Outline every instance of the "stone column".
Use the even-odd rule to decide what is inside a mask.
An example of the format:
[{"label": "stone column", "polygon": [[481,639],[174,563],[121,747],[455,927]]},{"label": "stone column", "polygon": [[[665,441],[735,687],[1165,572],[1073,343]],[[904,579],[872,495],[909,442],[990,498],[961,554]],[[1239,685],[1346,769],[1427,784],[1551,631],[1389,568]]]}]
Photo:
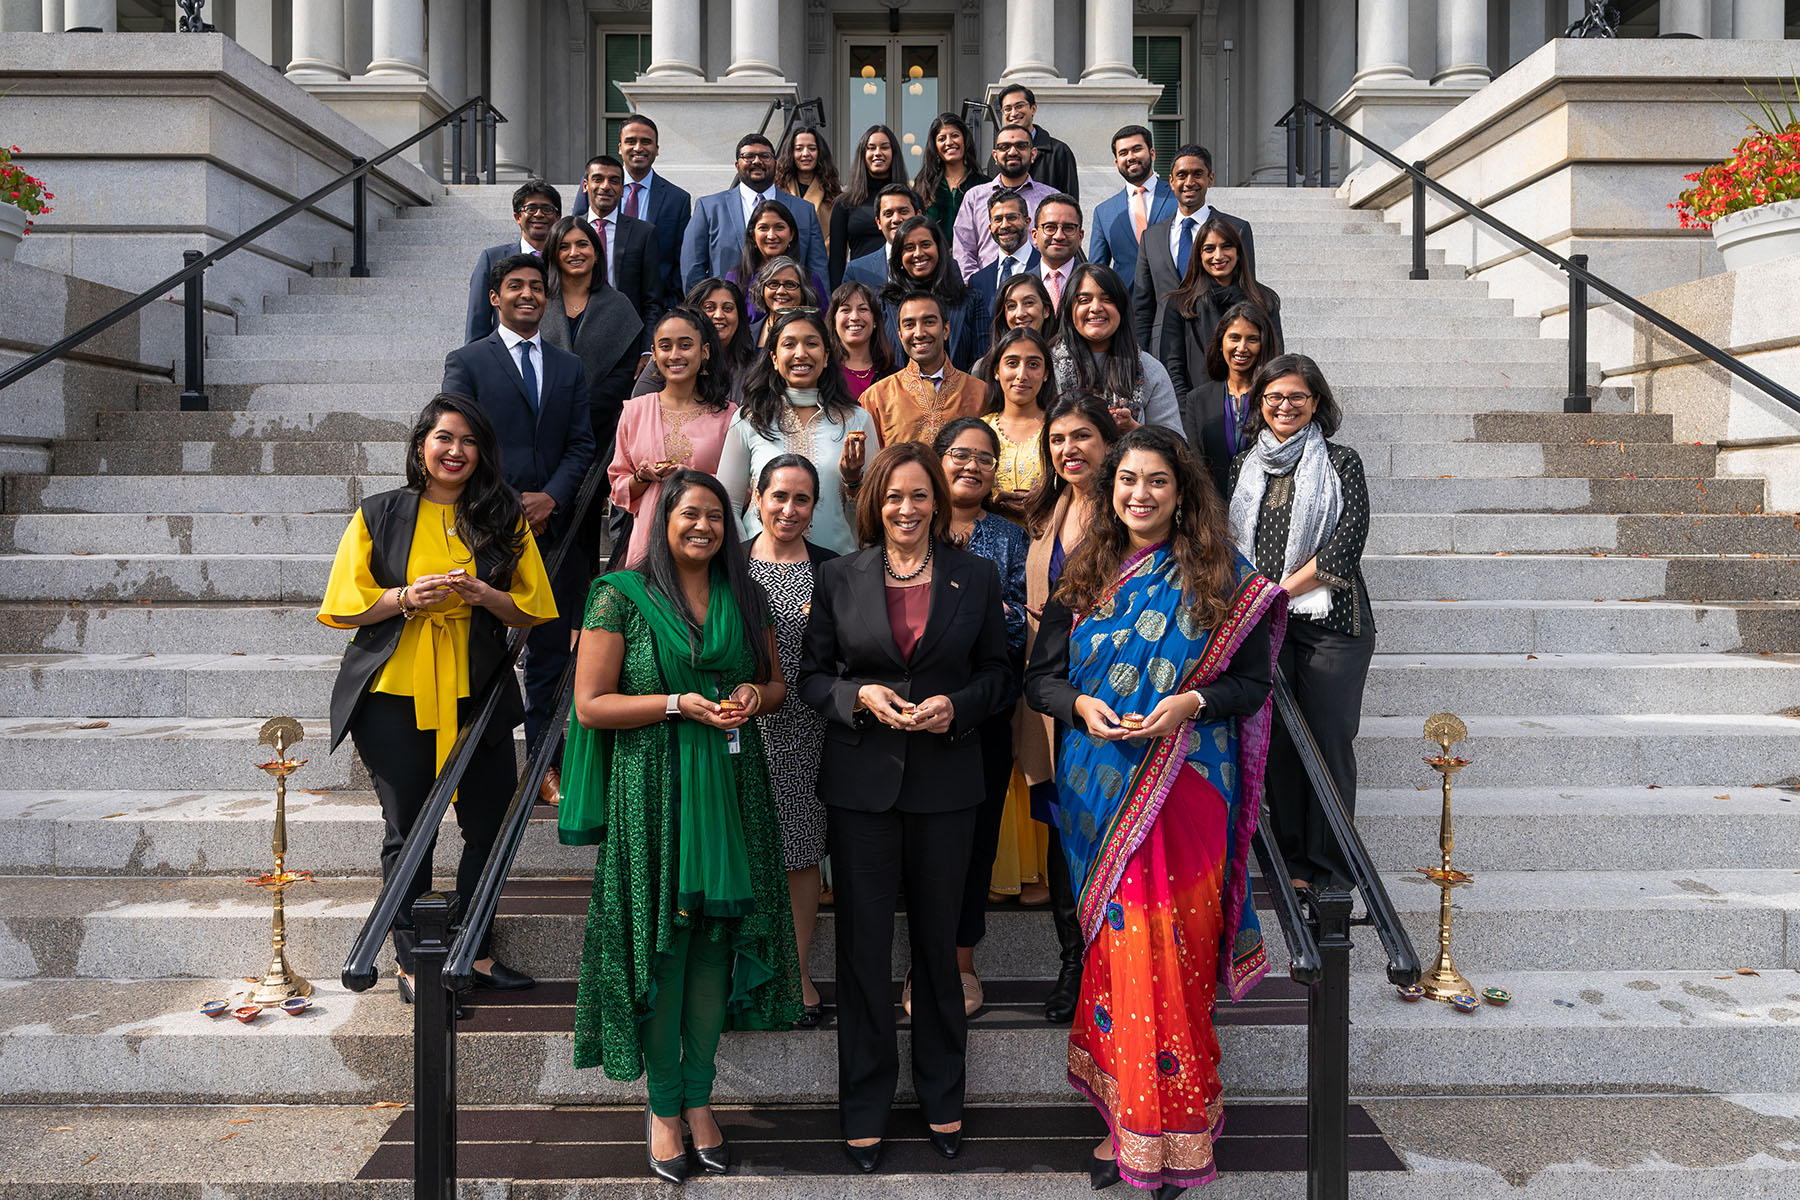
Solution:
[{"label": "stone column", "polygon": [[1437,0],[1437,70],[1431,81],[1435,84],[1448,82],[1480,85],[1492,78],[1488,63],[1488,34],[1489,6],[1486,0]]},{"label": "stone column", "polygon": [[453,107],[470,98],[472,94],[466,82],[466,0],[431,0],[427,10],[429,29],[427,41],[427,78],[433,89]]},{"label": "stone column", "polygon": [[1257,5],[1254,48],[1256,69],[1256,103],[1254,128],[1257,132],[1252,144],[1254,166],[1250,180],[1252,184],[1286,182],[1287,133],[1275,123],[1292,107],[1295,97],[1294,62],[1294,10],[1290,3],[1269,3]]},{"label": "stone column", "polygon": [[1088,0],[1086,8],[1086,66],[1080,77],[1081,83],[1138,79],[1132,60],[1133,6],[1120,0]]},{"label": "stone column", "polygon": [[297,81],[345,81],[349,74],[344,62],[345,42],[344,8],[341,0],[292,0],[292,35],[293,57],[286,69],[286,76]]},{"label": "stone column", "polygon": [[732,0],[730,37],[731,59],[726,75],[733,78],[748,76],[781,76],[779,61],[781,39],[778,5],[774,0]]},{"label": "stone column", "polygon": [[1006,68],[999,77],[1002,83],[1059,79],[1054,66],[1056,17],[1054,0],[1006,0]]},{"label": "stone column", "polygon": [[64,10],[64,0],[41,0],[41,22],[39,32],[60,32],[65,29]]},{"label": "stone column", "polygon": [[377,76],[391,76],[423,80],[426,76],[426,16],[424,0],[375,0],[372,15],[372,54],[366,74]]},{"label": "stone column", "polygon": [[117,32],[117,5],[116,0],[65,0],[63,29],[97,28],[104,32]]},{"label": "stone column", "polygon": [[1785,36],[1785,5],[1783,0],[1733,0],[1733,37],[1739,39],[1783,40]]},{"label": "stone column", "polygon": [[528,165],[530,137],[529,82],[533,76],[530,66],[528,5],[521,0],[505,0],[490,6],[489,51],[490,101],[508,120],[496,128],[496,162],[498,170],[516,177],[532,174]]},{"label": "stone column", "polygon": [[700,7],[699,0],[651,0],[651,35],[652,60],[645,72],[646,77],[681,76],[705,78],[701,66]]},{"label": "stone column", "polygon": [[[1408,49],[1410,17],[1408,0],[1365,0],[1357,5],[1358,68],[1355,82],[1412,78]],[[1291,16],[1287,23],[1291,42]],[[1286,49],[1291,59],[1291,43]]]},{"label": "stone column", "polygon": [[1661,0],[1659,34],[1685,34],[1704,38],[1710,35],[1710,0]]}]

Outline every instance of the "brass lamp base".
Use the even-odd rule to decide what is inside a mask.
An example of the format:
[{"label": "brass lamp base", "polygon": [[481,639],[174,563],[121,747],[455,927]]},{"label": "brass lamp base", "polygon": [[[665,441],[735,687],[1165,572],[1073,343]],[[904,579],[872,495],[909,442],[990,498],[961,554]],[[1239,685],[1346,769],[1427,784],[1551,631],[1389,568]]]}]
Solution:
[{"label": "brass lamp base", "polygon": [[1432,967],[1420,976],[1419,982],[1426,998],[1443,1003],[1451,1003],[1454,996],[1466,996],[1472,999],[1478,997],[1472,985],[1456,968],[1446,948],[1441,950]]},{"label": "brass lamp base", "polygon": [[283,1000],[295,997],[307,997],[313,993],[313,985],[289,966],[284,953],[280,953],[271,963],[265,977],[250,993],[249,1002],[267,1006],[279,1004]]}]

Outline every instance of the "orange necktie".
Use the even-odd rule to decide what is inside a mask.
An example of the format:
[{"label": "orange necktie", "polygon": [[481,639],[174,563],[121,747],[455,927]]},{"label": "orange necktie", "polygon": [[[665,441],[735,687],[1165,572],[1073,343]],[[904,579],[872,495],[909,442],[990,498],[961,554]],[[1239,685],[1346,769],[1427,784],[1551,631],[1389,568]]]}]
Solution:
[{"label": "orange necktie", "polygon": [[1134,189],[1132,204],[1132,218],[1136,237],[1140,242],[1147,225],[1147,207],[1146,188],[1139,186]]}]

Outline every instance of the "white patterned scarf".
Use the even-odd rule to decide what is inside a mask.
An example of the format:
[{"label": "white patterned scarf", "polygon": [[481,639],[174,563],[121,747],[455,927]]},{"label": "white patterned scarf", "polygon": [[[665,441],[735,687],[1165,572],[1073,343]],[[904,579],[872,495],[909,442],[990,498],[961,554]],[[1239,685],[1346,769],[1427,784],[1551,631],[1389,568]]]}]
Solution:
[{"label": "white patterned scarf", "polygon": [[[1282,442],[1265,426],[1242,466],[1230,503],[1230,531],[1241,552],[1253,559],[1256,526],[1270,475],[1281,476],[1293,472],[1293,493],[1282,578],[1310,560],[1335,531],[1343,509],[1341,482],[1330,460],[1327,442],[1316,423],[1309,423],[1300,433]],[[1312,618],[1322,618],[1330,612],[1331,587],[1322,585],[1291,600],[1288,611]]]}]

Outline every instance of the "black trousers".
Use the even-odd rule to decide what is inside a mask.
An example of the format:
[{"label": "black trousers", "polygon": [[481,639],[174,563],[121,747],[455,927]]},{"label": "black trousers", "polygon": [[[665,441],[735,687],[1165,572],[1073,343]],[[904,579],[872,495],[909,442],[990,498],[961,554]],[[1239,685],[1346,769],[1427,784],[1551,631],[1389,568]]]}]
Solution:
[{"label": "black trousers", "polygon": [[912,965],[912,1060],[914,1086],[927,1122],[943,1124],[962,1119],[967,1023],[955,953],[955,937],[977,808],[941,813],[863,812],[831,807],[828,830],[835,896],[840,1122],[845,1140],[884,1136],[899,1076],[897,1025],[891,966],[897,892],[904,883]]},{"label": "black trousers", "polygon": [[983,765],[982,770],[983,798],[977,807],[956,938],[957,948],[971,948],[979,944],[986,932],[986,907],[1005,803],[1013,765],[1012,711],[1010,707],[1003,713],[990,718],[979,729]]},{"label": "black trousers", "polygon": [[[404,841],[417,819],[436,776],[434,732],[416,728],[413,698],[371,692],[364,697],[348,734],[370,773],[385,821],[380,863],[384,881],[393,876]],[[518,779],[511,736],[504,736],[478,746],[452,805],[463,841],[455,888],[466,903],[490,854]],[[430,888],[433,852],[429,849],[417,874],[408,882],[392,932],[399,969],[412,974],[416,934],[411,915],[412,903]],[[477,957],[487,957],[491,935],[484,940]]]},{"label": "black trousers", "polygon": [[[1365,683],[1376,639],[1372,627],[1357,637],[1334,632],[1303,618],[1291,618],[1277,662],[1292,686],[1295,698],[1320,750],[1323,762],[1350,815],[1354,816],[1357,775],[1354,741],[1359,728]],[[1279,848],[1293,876],[1321,885],[1335,878],[1341,884],[1349,882],[1348,866],[1340,852],[1284,722],[1276,716],[1268,754],[1265,791]]]},{"label": "black trousers", "polygon": [[[535,626],[528,632],[523,664],[526,747],[535,747],[553,714],[556,689],[571,656],[570,635],[584,621],[587,586],[591,580],[584,554],[578,543],[572,545],[552,583],[559,614],[556,619]],[[566,521],[560,526],[553,520],[539,546],[547,564],[568,525]],[[562,730],[552,731],[560,739]]]}]

